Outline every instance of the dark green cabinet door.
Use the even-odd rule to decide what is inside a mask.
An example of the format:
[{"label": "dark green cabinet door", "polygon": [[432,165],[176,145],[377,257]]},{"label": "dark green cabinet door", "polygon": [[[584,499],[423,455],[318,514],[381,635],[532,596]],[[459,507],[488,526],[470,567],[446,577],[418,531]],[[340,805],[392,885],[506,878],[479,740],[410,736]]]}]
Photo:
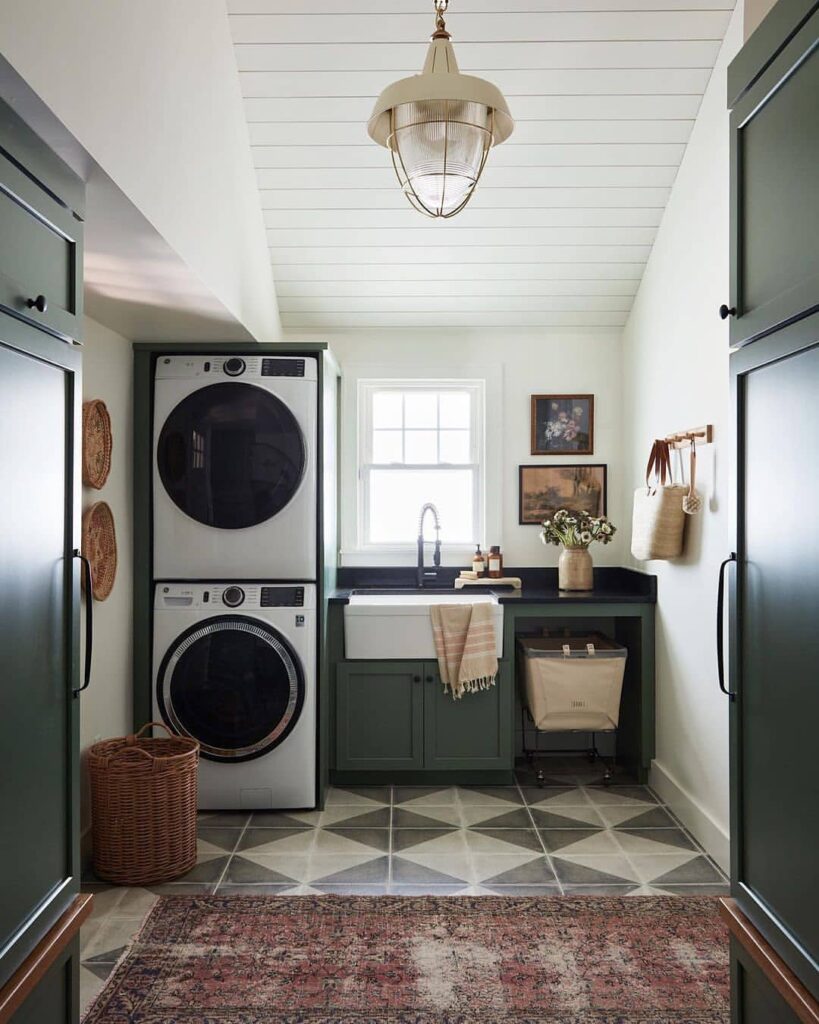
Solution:
[{"label": "dark green cabinet door", "polygon": [[11,1019],[10,1024],[69,1024],[76,1019],[76,1009],[79,999],[79,939],[74,939],[51,966]]},{"label": "dark green cabinet door", "polygon": [[800,1019],[776,990],[749,954],[745,951],[740,943],[731,936],[732,1024],[800,1024]]},{"label": "dark green cabinet door", "polygon": [[5,343],[22,326],[0,312],[0,641],[0,804],[4,823],[0,831],[0,871],[4,880],[0,902],[0,982],[1,986],[70,902],[77,889],[77,703],[71,696],[76,680],[78,573],[72,550],[77,542],[75,436],[79,354],[64,343],[46,338],[29,340],[27,352]]},{"label": "dark green cabinet door", "polygon": [[428,769],[457,770],[507,769],[513,766],[512,736],[512,703],[506,665],[502,665],[495,686],[483,691],[467,694],[458,700],[453,700],[450,692],[443,689],[436,663],[427,663],[424,667],[424,767]]},{"label": "dark green cabinet door", "polygon": [[[819,499],[819,316],[801,322],[804,330],[813,325],[813,346],[787,354],[783,339],[771,337],[732,357],[736,360],[767,352],[770,361],[740,373],[736,381],[739,434],[739,511],[735,657],[731,682],[738,695],[732,706],[732,882],[739,907],[818,998],[819,978],[814,959],[819,951],[819,905],[814,885],[819,844],[819,779],[816,768],[816,724],[819,719],[819,647],[818,532],[808,524]],[[798,416],[798,437],[786,443],[776,426],[779,410]]]},{"label": "dark green cabinet door", "polygon": [[[737,311],[731,318],[730,345],[739,346],[819,308],[819,157],[819,9],[815,11],[785,46],[789,7],[794,30],[803,16],[804,0],[786,0],[776,6],[732,66],[732,88],[737,89],[740,75],[758,73],[735,104],[731,117],[731,296],[728,304]],[[747,50],[753,57],[759,50],[763,70],[753,69]],[[765,65],[763,43],[767,32],[769,56],[779,53]]]},{"label": "dark green cabinet door", "polygon": [[340,770],[366,770],[417,769],[423,767],[423,662],[373,662],[340,662],[336,667],[336,768]]}]

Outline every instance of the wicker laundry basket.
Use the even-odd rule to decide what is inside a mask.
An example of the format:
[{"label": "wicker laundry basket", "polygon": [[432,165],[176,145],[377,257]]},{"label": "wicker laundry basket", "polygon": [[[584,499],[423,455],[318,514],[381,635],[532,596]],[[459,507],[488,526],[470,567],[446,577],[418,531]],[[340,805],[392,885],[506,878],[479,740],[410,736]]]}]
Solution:
[{"label": "wicker laundry basket", "polygon": [[[150,723],[134,735],[98,742],[88,750],[88,762],[92,798],[94,871],[99,878],[120,884],[143,885],[170,880],[192,869],[196,862],[196,818],[199,745],[197,741],[171,734],[162,723]],[[142,734],[152,726],[168,731],[168,737],[153,739]]]}]

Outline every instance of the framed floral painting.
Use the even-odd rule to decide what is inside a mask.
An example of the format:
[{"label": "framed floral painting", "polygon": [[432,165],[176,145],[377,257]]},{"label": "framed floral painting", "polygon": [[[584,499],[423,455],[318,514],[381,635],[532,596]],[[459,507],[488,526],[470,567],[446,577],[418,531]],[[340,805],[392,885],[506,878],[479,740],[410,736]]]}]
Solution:
[{"label": "framed floral painting", "polygon": [[536,465],[524,465],[519,467],[519,524],[524,525],[541,525],[544,520],[553,518],[555,513],[562,508],[570,511],[579,512],[598,518],[607,514],[607,466],[603,464],[563,465],[552,466]]},{"label": "framed floral painting", "polygon": [[531,455],[593,455],[594,396],[588,395],[531,395]]}]

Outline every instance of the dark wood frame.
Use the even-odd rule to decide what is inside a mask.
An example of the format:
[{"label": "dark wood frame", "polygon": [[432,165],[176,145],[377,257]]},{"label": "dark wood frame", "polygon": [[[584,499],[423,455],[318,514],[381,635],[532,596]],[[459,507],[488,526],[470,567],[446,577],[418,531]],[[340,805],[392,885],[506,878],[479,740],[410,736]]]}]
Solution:
[{"label": "dark wood frame", "polygon": [[[591,394],[543,394],[531,395],[530,404],[530,454],[534,456],[567,456],[590,455],[594,453],[594,408],[595,396]],[[577,399],[589,401],[589,447],[584,449],[565,450],[551,449],[547,450],[537,449],[537,402],[551,400],[567,401]]]},{"label": "dark wood frame", "polygon": [[607,464],[579,463],[575,464],[533,464],[519,465],[518,496],[519,518],[519,525],[541,526],[540,520],[536,523],[525,519],[523,513],[523,491],[524,471],[531,469],[541,470],[548,469],[564,470],[575,468],[602,469],[603,473],[603,515],[607,515],[608,491],[608,483]]}]

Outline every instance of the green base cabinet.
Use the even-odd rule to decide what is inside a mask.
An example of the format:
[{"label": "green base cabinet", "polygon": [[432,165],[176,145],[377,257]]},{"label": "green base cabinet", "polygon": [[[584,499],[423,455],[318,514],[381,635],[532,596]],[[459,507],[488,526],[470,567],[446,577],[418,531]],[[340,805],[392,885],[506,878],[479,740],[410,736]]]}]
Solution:
[{"label": "green base cabinet", "polygon": [[444,691],[435,662],[365,661],[336,664],[336,743],[335,769],[341,771],[426,770],[430,771],[511,769],[513,762],[512,698],[508,666],[502,664],[495,686],[455,701]]}]

